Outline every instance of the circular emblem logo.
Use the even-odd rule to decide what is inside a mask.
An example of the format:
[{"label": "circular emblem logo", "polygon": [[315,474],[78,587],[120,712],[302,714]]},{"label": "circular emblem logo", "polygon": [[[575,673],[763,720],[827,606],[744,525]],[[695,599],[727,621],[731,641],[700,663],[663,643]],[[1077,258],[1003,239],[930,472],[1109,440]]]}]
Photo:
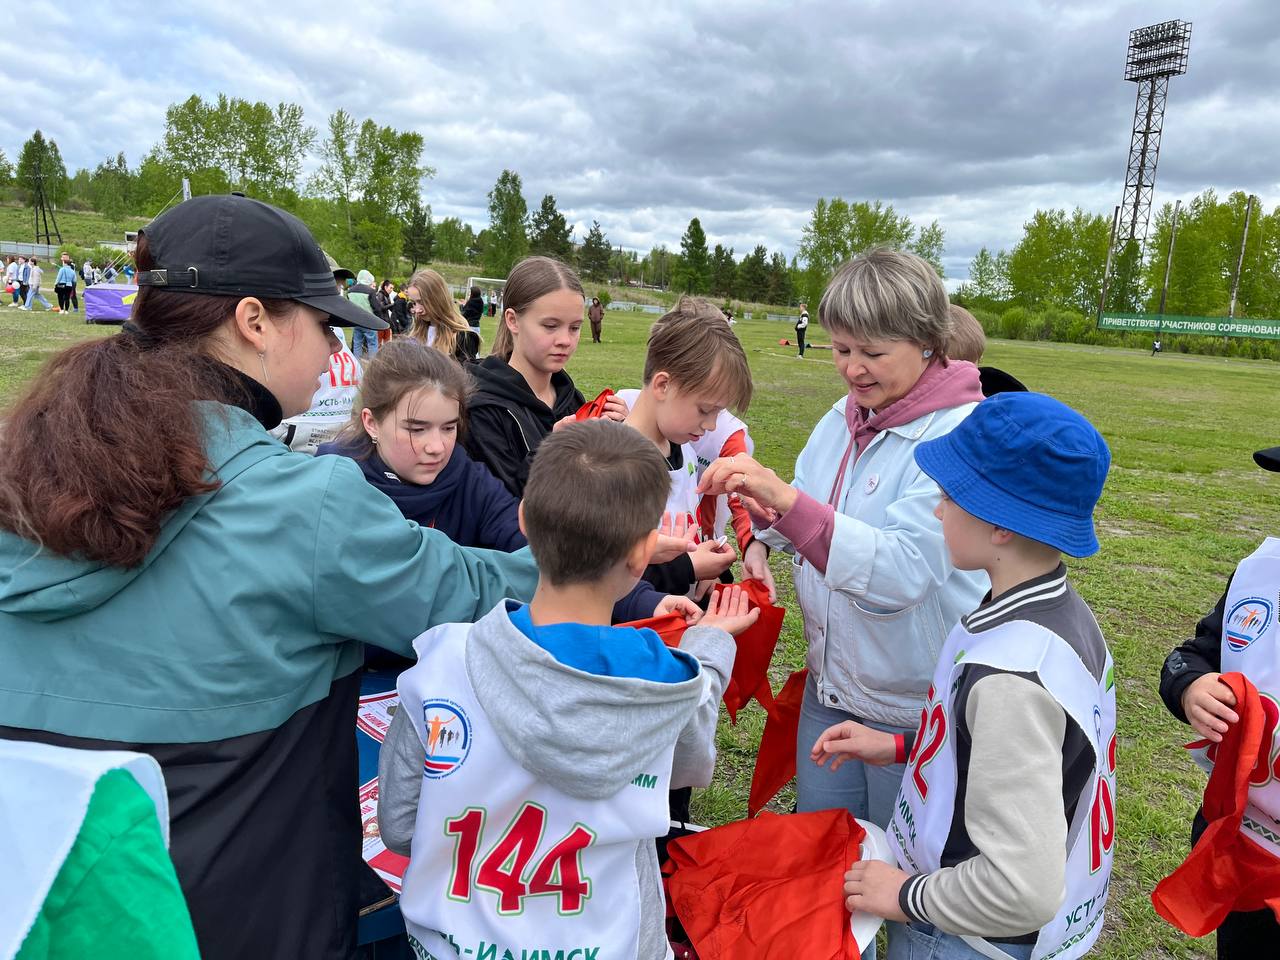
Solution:
[{"label": "circular emblem logo", "polygon": [[432,699],[423,702],[426,751],[424,762],[424,776],[431,779],[441,779],[453,773],[465,763],[471,746],[472,732],[469,718],[459,705],[447,699]]},{"label": "circular emblem logo", "polygon": [[1241,652],[1247,648],[1265,632],[1270,625],[1273,614],[1272,602],[1259,597],[1250,597],[1239,601],[1232,606],[1225,620],[1225,634],[1229,649],[1235,652]]}]

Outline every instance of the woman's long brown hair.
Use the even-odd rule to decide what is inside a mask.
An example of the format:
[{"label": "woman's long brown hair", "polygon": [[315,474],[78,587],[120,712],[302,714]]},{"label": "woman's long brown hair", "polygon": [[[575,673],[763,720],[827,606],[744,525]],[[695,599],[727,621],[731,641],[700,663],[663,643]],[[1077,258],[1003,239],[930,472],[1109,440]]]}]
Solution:
[{"label": "woman's long brown hair", "polygon": [[416,272],[407,283],[418,291],[424,309],[422,314],[414,316],[410,336],[428,344],[429,329],[434,325],[436,332],[431,345],[447,356],[454,358],[459,336],[470,329],[454,302],[449,286],[441,275],[427,267]]},{"label": "woman's long brown hair", "polygon": [[[53,356],[9,413],[0,432],[0,526],[58,555],[127,568],[141,564],[157,540],[165,517],[190,497],[218,490],[219,480],[210,474],[204,441],[205,424],[194,401],[242,402],[246,391],[226,368],[210,359],[210,339],[232,317],[241,298],[185,293],[139,286],[130,320],[134,331],[78,344]],[[139,237],[135,263],[140,271],[154,267],[145,235]],[[272,316],[291,313],[290,303],[263,300]]]}]

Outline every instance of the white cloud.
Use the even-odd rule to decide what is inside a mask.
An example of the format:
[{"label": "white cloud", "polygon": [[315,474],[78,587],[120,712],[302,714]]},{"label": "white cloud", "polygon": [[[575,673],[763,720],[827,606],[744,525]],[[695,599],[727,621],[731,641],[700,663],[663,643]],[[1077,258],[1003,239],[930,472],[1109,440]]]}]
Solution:
[{"label": "white cloud", "polygon": [[[58,142],[68,167],[91,166],[122,149],[133,163],[162,135],[165,107],[194,93],[300,103],[318,129],[335,108],[421,133],[438,176],[423,187],[437,217],[456,215],[483,225],[488,191],[504,166],[520,172],[531,210],[550,191],[581,234],[597,218],[613,244],[675,247],[690,217],[699,216],[710,239],[747,253],[759,242],[792,255],[817,196],[885,200],[920,224],[937,218],[947,231],[947,271],[958,278],[979,246],[1009,247],[1035,208],[1077,206],[1107,214],[1121,197],[1134,92],[1121,78],[1128,29],[1174,16],[1162,1],[1004,4],[965,0],[888,4],[654,2],[623,8],[566,0],[537,4],[487,2],[419,7],[389,1],[149,4],[131,0],[86,20],[69,6],[40,2],[29,8],[38,43],[7,45],[0,76],[21,97],[0,115],[0,144],[12,158],[36,125]],[[1280,201],[1275,63],[1280,8],[1267,0],[1236,0],[1196,10],[1189,73],[1172,81],[1157,183],[1157,204],[1209,188],[1258,192],[1267,208]]]}]

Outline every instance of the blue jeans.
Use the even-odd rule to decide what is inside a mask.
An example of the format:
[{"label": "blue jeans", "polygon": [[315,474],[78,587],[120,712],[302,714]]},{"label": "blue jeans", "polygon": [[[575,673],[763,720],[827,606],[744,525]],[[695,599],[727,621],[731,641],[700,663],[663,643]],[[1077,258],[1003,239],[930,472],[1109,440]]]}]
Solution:
[{"label": "blue jeans", "polygon": [[369,358],[376,354],[378,346],[377,337],[377,331],[367,329],[359,327],[352,327],[352,335],[351,352],[359,358],[361,354],[361,346],[364,346],[364,357]]},{"label": "blue jeans", "polygon": [[[887,960],[985,960],[985,955],[977,951],[960,937],[944,933],[929,924],[916,922],[909,924],[888,921],[886,925],[888,933],[888,945]],[[1029,960],[1035,944],[995,944],[995,946],[1015,960]]]},{"label": "blue jeans", "polygon": [[25,304],[26,308],[29,310],[33,302],[37,300],[48,310],[52,309],[51,304],[47,300],[40,292],[38,288],[30,287]]},{"label": "blue jeans", "polygon": [[819,767],[809,759],[812,746],[822,732],[830,726],[853,719],[869,727],[894,734],[913,733],[914,728],[897,727],[863,719],[823,705],[819,700],[814,679],[810,675],[804,693],[797,735],[797,812],[806,812],[844,807],[855,817],[868,820],[887,830],[891,817],[906,765],[873,766],[860,761],[847,761],[834,774],[826,767]]}]

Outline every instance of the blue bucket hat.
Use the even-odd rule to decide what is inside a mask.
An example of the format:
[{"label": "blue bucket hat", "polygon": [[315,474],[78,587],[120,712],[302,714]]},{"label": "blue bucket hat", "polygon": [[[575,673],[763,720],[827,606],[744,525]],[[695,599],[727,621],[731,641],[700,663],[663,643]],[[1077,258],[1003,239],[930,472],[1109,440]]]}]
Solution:
[{"label": "blue bucket hat", "polygon": [[949,434],[920,444],[915,451],[916,462],[956,504],[975,517],[1077,557],[1088,557],[1100,550],[1091,515],[1101,493],[1110,463],[1110,451],[1100,434],[1083,416],[1051,397],[1031,392],[1001,393],[982,402]]}]

